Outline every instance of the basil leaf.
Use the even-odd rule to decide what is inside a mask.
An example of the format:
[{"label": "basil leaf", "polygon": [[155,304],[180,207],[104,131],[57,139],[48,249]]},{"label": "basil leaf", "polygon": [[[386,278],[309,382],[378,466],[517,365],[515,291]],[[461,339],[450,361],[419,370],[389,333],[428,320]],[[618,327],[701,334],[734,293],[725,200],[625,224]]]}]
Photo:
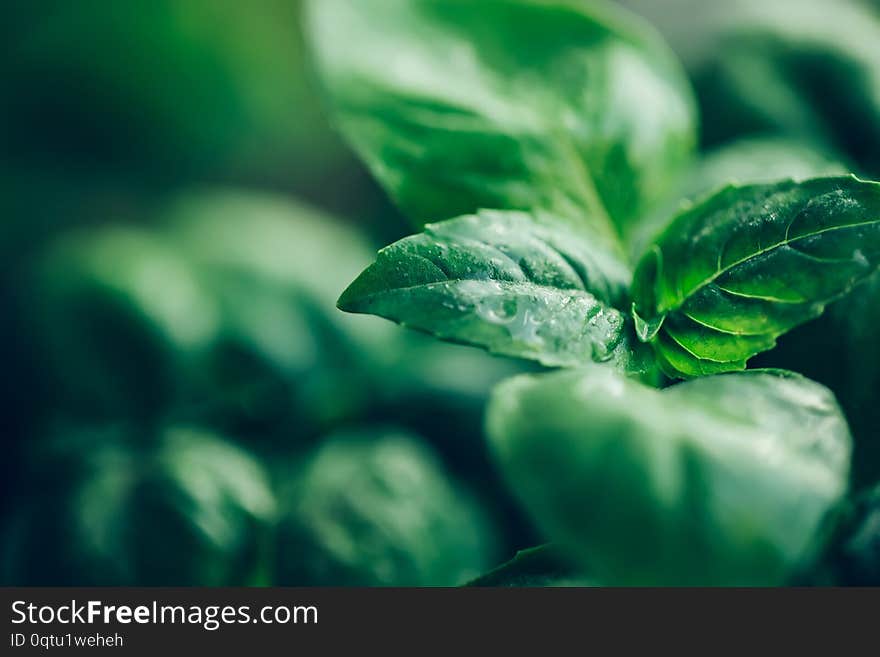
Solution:
[{"label": "basil leaf", "polygon": [[874,272],[880,259],[880,184],[861,181],[854,177],[828,177],[805,181],[728,187],[680,214],[647,251],[638,265],[633,284],[633,314],[640,339],[652,341],[660,364],[670,376],[689,377],[744,368],[749,357],[773,347],[777,337],[794,327],[821,314],[825,306]]},{"label": "basil leaf", "polygon": [[694,166],[684,182],[683,196],[693,198],[707,193],[730,183],[769,183],[789,178],[800,180],[823,176],[844,175],[849,171],[833,154],[820,150],[803,142],[779,137],[761,137],[741,140],[707,152],[698,165]]},{"label": "basil leaf", "polygon": [[867,170],[876,172],[880,163],[880,14],[861,0],[742,0],[708,3],[703,0],[623,0],[624,4],[645,17],[661,31],[684,62],[693,80],[700,104],[703,144],[719,144],[742,135],[773,132],[791,136],[843,152]]},{"label": "basil leaf", "polygon": [[797,568],[815,558],[822,539],[820,529],[824,515],[842,499],[846,490],[852,439],[833,395],[825,388],[798,375],[777,371],[751,371],[695,380],[659,391],[620,376],[609,368],[589,366],[579,370],[517,377],[497,387],[488,410],[487,426],[491,444],[504,475],[540,527],[604,585],[758,585],[782,583]]},{"label": "basil leaf", "polygon": [[141,427],[110,426],[102,429],[70,430],[36,440],[22,466],[32,488],[15,510],[0,549],[0,580],[7,585],[133,586],[180,586],[265,585],[269,583],[265,567],[276,518],[276,499],[262,462],[237,446],[206,430],[176,425],[154,433]]},{"label": "basil leaf", "polygon": [[612,360],[624,367],[631,361],[626,316],[613,306],[622,306],[629,277],[627,266],[553,218],[516,212],[486,211],[427,226],[424,233],[403,239],[381,250],[375,263],[365,270],[340,297],[339,307],[345,311],[376,314],[448,340],[484,347],[494,353],[536,360],[548,365],[575,365],[591,360]]},{"label": "basil leaf", "polygon": [[846,412],[856,440],[855,480],[864,485],[872,484],[880,480],[880,441],[877,436],[880,425],[880,406],[877,402],[877,392],[880,388],[880,343],[873,323],[880,320],[880,274],[874,274],[866,283],[831,307],[826,320],[815,328],[828,330],[824,335],[813,334],[803,347],[804,367],[811,367],[810,359],[814,357],[817,346],[823,346],[830,337],[839,347],[832,350],[825,359],[826,369],[820,380],[834,390]]},{"label": "basil leaf", "polygon": [[[308,205],[279,195],[219,188],[181,195],[173,200],[162,217],[172,239],[198,264],[212,269],[233,272],[290,289],[298,288],[323,303],[333,301],[340,290],[372,255],[372,248],[365,236],[336,218]],[[326,253],[335,255],[332,267],[326,261]],[[351,323],[351,318],[337,317],[336,321]],[[359,326],[351,333],[365,330]]]},{"label": "basil leaf", "polygon": [[455,485],[432,450],[418,439],[392,431],[342,433],[327,437],[287,480],[279,497],[281,509],[276,567],[278,584],[304,586],[458,586],[486,568],[494,552],[494,532],[482,510],[464,487]]},{"label": "basil leaf", "polygon": [[880,347],[875,328],[880,320],[880,273],[875,273],[854,291],[828,307],[823,316],[782,336],[776,348],[757,357],[754,362],[756,366],[793,368],[828,387],[834,392],[844,410],[855,440],[852,482],[857,486],[871,485],[880,479],[880,441],[876,430],[880,425],[880,406],[876,402],[876,391],[880,389]]},{"label": "basil leaf", "polygon": [[292,439],[313,439],[369,410],[371,414],[382,413],[376,407],[405,407],[414,413],[419,403],[466,405],[474,415],[481,411],[492,385],[523,368],[519,364],[432,340],[426,336],[405,333],[378,318],[343,314],[334,307],[340,291],[372,258],[375,250],[361,234],[334,218],[302,204],[268,194],[225,190],[179,196],[163,215],[173,241],[198,268],[221,313],[221,335],[207,355],[192,368],[211,387],[198,390],[197,416],[191,419],[202,424],[219,422],[222,430],[246,431],[252,441],[267,431],[266,439],[290,444]]},{"label": "basil leaf", "polygon": [[310,3],[311,33],[319,70],[342,130],[374,174],[409,215],[420,223],[440,220],[486,208],[548,210],[606,236],[614,234],[612,223],[625,227],[663,191],[689,157],[694,144],[694,112],[687,82],[667,48],[647,26],[603,3],[576,4],[568,1],[508,0],[316,0]]},{"label": "basil leaf", "polygon": [[799,180],[815,177],[847,174],[850,169],[839,162],[831,155],[799,141],[777,137],[760,137],[740,140],[708,152],[683,176],[678,187],[668,202],[659,205],[636,226],[630,238],[631,253],[642,254],[656,235],[673,220],[680,210],[706,194],[732,183],[742,183],[775,182],[789,178]]},{"label": "basil leaf", "polygon": [[706,119],[705,124],[708,140],[721,140],[737,133],[771,130],[809,139],[845,153],[867,170],[878,171],[880,146],[880,16],[858,2],[783,0],[770,3],[752,0],[750,8],[720,32],[713,57],[695,74]]},{"label": "basil leaf", "polygon": [[574,566],[552,543],[526,549],[519,550],[512,559],[489,572],[469,582],[466,586],[473,587],[549,587],[582,586],[587,585],[588,581],[583,575],[581,569]]},{"label": "basil leaf", "polygon": [[165,236],[145,228],[119,224],[79,230],[62,235],[39,254],[24,281],[21,312],[27,334],[40,345],[40,363],[33,366],[46,393],[46,410],[61,408],[76,415],[102,418],[137,417],[142,421],[158,416],[180,396],[192,357],[214,343],[221,331],[220,308],[197,269]]}]

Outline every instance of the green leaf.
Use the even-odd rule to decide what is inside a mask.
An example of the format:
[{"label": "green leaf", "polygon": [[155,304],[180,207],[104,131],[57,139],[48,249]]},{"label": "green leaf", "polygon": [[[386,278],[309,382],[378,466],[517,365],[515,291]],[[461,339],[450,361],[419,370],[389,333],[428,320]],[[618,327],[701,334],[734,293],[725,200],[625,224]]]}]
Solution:
[{"label": "green leaf", "polygon": [[852,439],[833,395],[825,388],[798,375],[777,371],[755,370],[699,379],[658,391],[623,377],[609,368],[590,366],[577,370],[514,378],[498,386],[488,409],[487,426],[491,444],[504,475],[539,526],[602,585],[769,585],[783,583],[796,568],[811,561],[821,547],[823,518],[845,495]]},{"label": "green leaf", "polygon": [[294,437],[322,435],[333,424],[365,408],[379,386],[366,383],[401,347],[400,333],[376,318],[345,316],[334,307],[340,289],[369,262],[374,251],[369,241],[350,227],[307,206],[274,195],[218,189],[176,196],[148,215],[151,227],[110,224],[66,232],[40,253],[21,288],[21,314],[27,339],[40,345],[40,362],[30,367],[45,392],[45,407],[103,419],[137,416],[144,423],[166,414],[229,431],[247,426],[249,437],[275,430],[287,443]]},{"label": "green leaf", "polygon": [[707,139],[721,141],[737,134],[772,131],[805,139],[843,152],[871,174],[880,170],[880,16],[862,3],[843,0],[749,0],[717,31],[710,57],[693,73],[701,98]]},{"label": "green leaf", "polygon": [[139,428],[113,426],[98,430],[67,430],[34,443],[22,467],[31,488],[14,511],[0,552],[0,582],[19,585],[128,586],[177,586],[266,585],[267,549],[276,517],[276,500],[262,463],[244,450],[205,430],[176,425],[155,433]]},{"label": "green leaf", "polygon": [[849,169],[839,162],[835,156],[799,141],[777,137],[763,137],[739,140],[708,152],[686,177],[683,186],[683,196],[693,198],[700,196],[731,183],[770,183],[789,178],[801,180],[817,177],[847,174]]},{"label": "green leaf", "polygon": [[643,208],[660,195],[689,157],[694,144],[694,109],[688,85],[675,59],[653,31],[629,15],[599,2],[577,3],[566,0],[316,0],[310,3],[311,33],[318,66],[341,129],[375,175],[408,214],[420,223],[445,219],[486,208],[547,210],[607,237],[639,217]]},{"label": "green leaf", "polygon": [[776,137],[761,137],[740,140],[708,152],[685,174],[667,202],[657,205],[634,229],[629,239],[630,252],[637,255],[643,253],[654,237],[673,220],[682,207],[687,207],[696,200],[731,183],[769,183],[787,179],[802,180],[815,177],[847,174],[850,169],[837,161],[831,154],[820,151],[802,142]]},{"label": "green leaf", "polygon": [[588,580],[584,577],[581,570],[574,566],[552,543],[520,550],[512,559],[489,572],[469,582],[466,586],[473,587],[549,587],[582,586],[587,585]]},{"label": "green leaf", "polygon": [[403,239],[381,250],[375,263],[365,270],[340,297],[339,307],[346,311],[376,314],[448,340],[484,347],[494,353],[537,360],[548,365],[571,366],[592,360],[611,360],[626,367],[631,357],[626,316],[613,306],[622,306],[630,274],[625,265],[598,246],[551,218],[507,211],[485,211],[427,226],[424,233]]},{"label": "green leaf", "polygon": [[278,583],[282,585],[313,586],[457,586],[469,580],[492,563],[495,537],[485,514],[466,489],[452,481],[435,454],[420,440],[394,431],[342,433],[328,437],[287,479],[279,496],[282,509],[276,559]]},{"label": "green leaf", "polygon": [[165,410],[180,393],[188,363],[217,339],[222,327],[219,306],[197,270],[163,234],[140,227],[118,224],[64,233],[37,257],[22,289],[22,311],[29,337],[40,345],[40,363],[34,369],[48,393],[50,409],[71,409],[76,416],[153,418]]},{"label": "green leaf", "polygon": [[764,367],[778,367],[793,369],[825,385],[834,392],[845,413],[855,441],[852,482],[856,486],[866,486],[880,480],[880,441],[877,436],[880,425],[880,407],[877,403],[877,392],[880,388],[880,342],[877,338],[876,327],[880,321],[880,272],[874,274],[852,292],[829,306],[823,316],[800,327],[781,337],[776,348],[755,358],[753,365]]},{"label": "green leaf", "polygon": [[804,181],[727,187],[680,214],[650,247],[638,265],[633,284],[633,314],[640,339],[652,342],[661,365],[670,376],[687,378],[711,373],[744,369],[749,358],[774,346],[776,338],[790,329],[821,314],[826,304],[841,296],[876,270],[880,257],[880,184],[849,177],[829,177]]},{"label": "green leaf", "polygon": [[[371,257],[373,250],[365,236],[337,218],[305,204],[283,196],[266,193],[218,188],[177,196],[162,215],[172,240],[195,262],[214,271],[227,271],[286,289],[301,289],[322,304],[332,304],[339,292]],[[351,319],[334,313],[336,322],[351,324]],[[327,254],[333,252],[333,264],[327,262]],[[365,332],[360,325],[349,332]]]},{"label": "green leaf", "polygon": [[872,174],[880,168],[880,13],[859,0],[739,0],[734,3],[699,0],[622,0],[625,5],[642,15],[660,30],[686,65],[700,100],[702,144],[720,144],[744,135],[775,133],[807,141],[842,152]]}]

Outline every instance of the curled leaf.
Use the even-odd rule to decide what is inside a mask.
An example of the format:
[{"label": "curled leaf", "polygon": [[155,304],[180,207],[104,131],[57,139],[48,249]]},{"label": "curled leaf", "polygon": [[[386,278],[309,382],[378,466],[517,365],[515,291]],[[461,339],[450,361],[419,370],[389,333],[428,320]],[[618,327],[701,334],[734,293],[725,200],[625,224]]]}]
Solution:
[{"label": "curled leaf", "polygon": [[680,214],[650,247],[637,266],[633,284],[633,312],[640,339],[652,342],[662,367],[671,376],[687,378],[711,373],[744,369],[749,358],[773,347],[778,336],[821,314],[826,306],[872,274],[880,263],[880,185],[850,176],[727,187]]}]

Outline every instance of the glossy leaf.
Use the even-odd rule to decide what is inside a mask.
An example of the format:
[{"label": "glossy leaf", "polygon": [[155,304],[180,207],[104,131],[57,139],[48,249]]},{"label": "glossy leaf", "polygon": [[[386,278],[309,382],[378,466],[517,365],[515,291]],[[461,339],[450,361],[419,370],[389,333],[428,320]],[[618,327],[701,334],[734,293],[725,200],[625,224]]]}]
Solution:
[{"label": "glossy leaf", "polygon": [[670,376],[690,377],[745,368],[747,359],[774,346],[777,336],[822,313],[825,305],[844,294],[875,271],[880,260],[880,184],[860,181],[854,177],[815,178],[801,183],[791,181],[745,186],[730,186],[680,214],[649,248],[637,267],[633,285],[633,313],[640,339],[652,341],[660,364]]},{"label": "glossy leaf", "polygon": [[498,386],[489,408],[487,425],[491,443],[504,475],[540,527],[590,571],[600,585],[769,585],[783,583],[795,569],[812,560],[823,541],[823,516],[840,501],[846,491],[851,442],[846,423],[830,391],[798,375],[777,371],[752,371],[699,379],[658,391],[621,376],[609,368],[589,366],[580,370],[518,377]]},{"label": "glossy leaf", "polygon": [[531,359],[550,365],[572,365],[591,360],[613,360],[626,368],[630,359],[627,318],[613,306],[622,306],[629,277],[628,268],[601,248],[552,218],[516,212],[484,211],[480,213],[426,226],[424,233],[404,239],[380,251],[376,262],[363,272],[342,295],[338,305],[345,311],[377,314],[444,339],[481,346],[495,353]]},{"label": "glossy leaf", "polygon": [[614,224],[625,228],[667,185],[689,158],[694,142],[694,116],[688,84],[666,46],[639,20],[601,2],[517,0],[316,0],[311,3],[311,33],[319,69],[341,129],[375,175],[408,214],[420,224],[491,208],[550,211],[606,236],[614,234]]}]

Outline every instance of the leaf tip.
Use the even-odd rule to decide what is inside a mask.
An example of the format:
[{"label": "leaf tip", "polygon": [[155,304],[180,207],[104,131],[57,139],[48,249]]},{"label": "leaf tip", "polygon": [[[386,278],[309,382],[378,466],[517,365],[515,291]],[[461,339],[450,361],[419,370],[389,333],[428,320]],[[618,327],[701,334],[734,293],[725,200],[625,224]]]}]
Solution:
[{"label": "leaf tip", "polygon": [[336,307],[343,312],[354,313],[362,312],[363,301],[362,284],[361,282],[366,270],[352,282],[341,294],[336,302]]}]

